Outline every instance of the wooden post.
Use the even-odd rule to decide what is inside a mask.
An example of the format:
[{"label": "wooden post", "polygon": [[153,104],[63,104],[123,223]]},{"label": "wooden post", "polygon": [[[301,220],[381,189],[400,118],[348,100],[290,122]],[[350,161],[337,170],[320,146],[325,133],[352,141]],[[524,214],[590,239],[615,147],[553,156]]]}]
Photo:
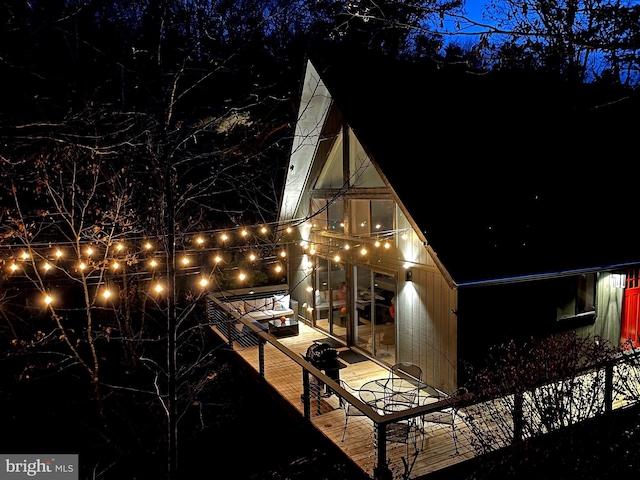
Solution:
[{"label": "wooden post", "polygon": [[515,392],[514,395],[514,405],[513,414],[514,428],[513,439],[512,443],[515,444],[521,441],[523,433],[523,396],[521,392]]},{"label": "wooden post", "polygon": [[608,361],[605,367],[605,413],[611,413],[613,409],[613,361]]}]

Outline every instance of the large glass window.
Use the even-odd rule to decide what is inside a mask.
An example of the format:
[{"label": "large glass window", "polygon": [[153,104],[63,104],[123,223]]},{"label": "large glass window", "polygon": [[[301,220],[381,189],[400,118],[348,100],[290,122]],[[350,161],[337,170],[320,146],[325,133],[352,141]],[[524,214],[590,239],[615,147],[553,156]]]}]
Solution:
[{"label": "large glass window", "polygon": [[394,220],[395,212],[393,200],[358,200],[350,200],[350,232],[354,235],[368,235],[386,231],[390,231],[394,229]]},{"label": "large glass window", "polygon": [[329,231],[339,233],[344,233],[344,203],[342,199],[329,200],[325,199],[313,199],[311,205],[313,217],[312,222],[316,230]]}]

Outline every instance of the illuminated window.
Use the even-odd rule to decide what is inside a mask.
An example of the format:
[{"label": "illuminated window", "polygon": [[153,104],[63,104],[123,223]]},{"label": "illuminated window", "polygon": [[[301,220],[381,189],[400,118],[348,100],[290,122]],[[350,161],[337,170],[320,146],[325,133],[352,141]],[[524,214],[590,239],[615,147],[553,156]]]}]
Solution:
[{"label": "illuminated window", "polygon": [[394,204],[393,200],[358,200],[350,200],[350,233],[356,235],[365,235],[374,234],[380,232],[390,231],[394,229]]}]

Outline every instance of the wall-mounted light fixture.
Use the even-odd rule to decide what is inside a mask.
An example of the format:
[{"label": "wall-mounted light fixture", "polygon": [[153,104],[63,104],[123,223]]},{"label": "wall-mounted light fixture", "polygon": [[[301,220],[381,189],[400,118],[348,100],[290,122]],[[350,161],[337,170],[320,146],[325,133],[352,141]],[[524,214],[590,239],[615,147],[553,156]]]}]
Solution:
[{"label": "wall-mounted light fixture", "polygon": [[409,282],[413,281],[413,269],[411,268],[407,268],[405,274],[405,279],[408,283]]},{"label": "wall-mounted light fixture", "polygon": [[620,289],[625,288],[626,284],[626,277],[625,273],[611,273],[610,278],[610,284],[612,288],[618,288]]}]

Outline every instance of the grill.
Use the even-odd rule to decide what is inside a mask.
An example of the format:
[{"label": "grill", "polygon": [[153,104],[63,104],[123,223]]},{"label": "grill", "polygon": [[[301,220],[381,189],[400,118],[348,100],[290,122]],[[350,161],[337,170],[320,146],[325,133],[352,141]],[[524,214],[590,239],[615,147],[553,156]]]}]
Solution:
[{"label": "grill", "polygon": [[338,351],[326,343],[312,344],[307,350],[306,355],[306,360],[320,370],[331,379],[337,382],[339,381],[339,370],[342,366],[338,360]]}]

